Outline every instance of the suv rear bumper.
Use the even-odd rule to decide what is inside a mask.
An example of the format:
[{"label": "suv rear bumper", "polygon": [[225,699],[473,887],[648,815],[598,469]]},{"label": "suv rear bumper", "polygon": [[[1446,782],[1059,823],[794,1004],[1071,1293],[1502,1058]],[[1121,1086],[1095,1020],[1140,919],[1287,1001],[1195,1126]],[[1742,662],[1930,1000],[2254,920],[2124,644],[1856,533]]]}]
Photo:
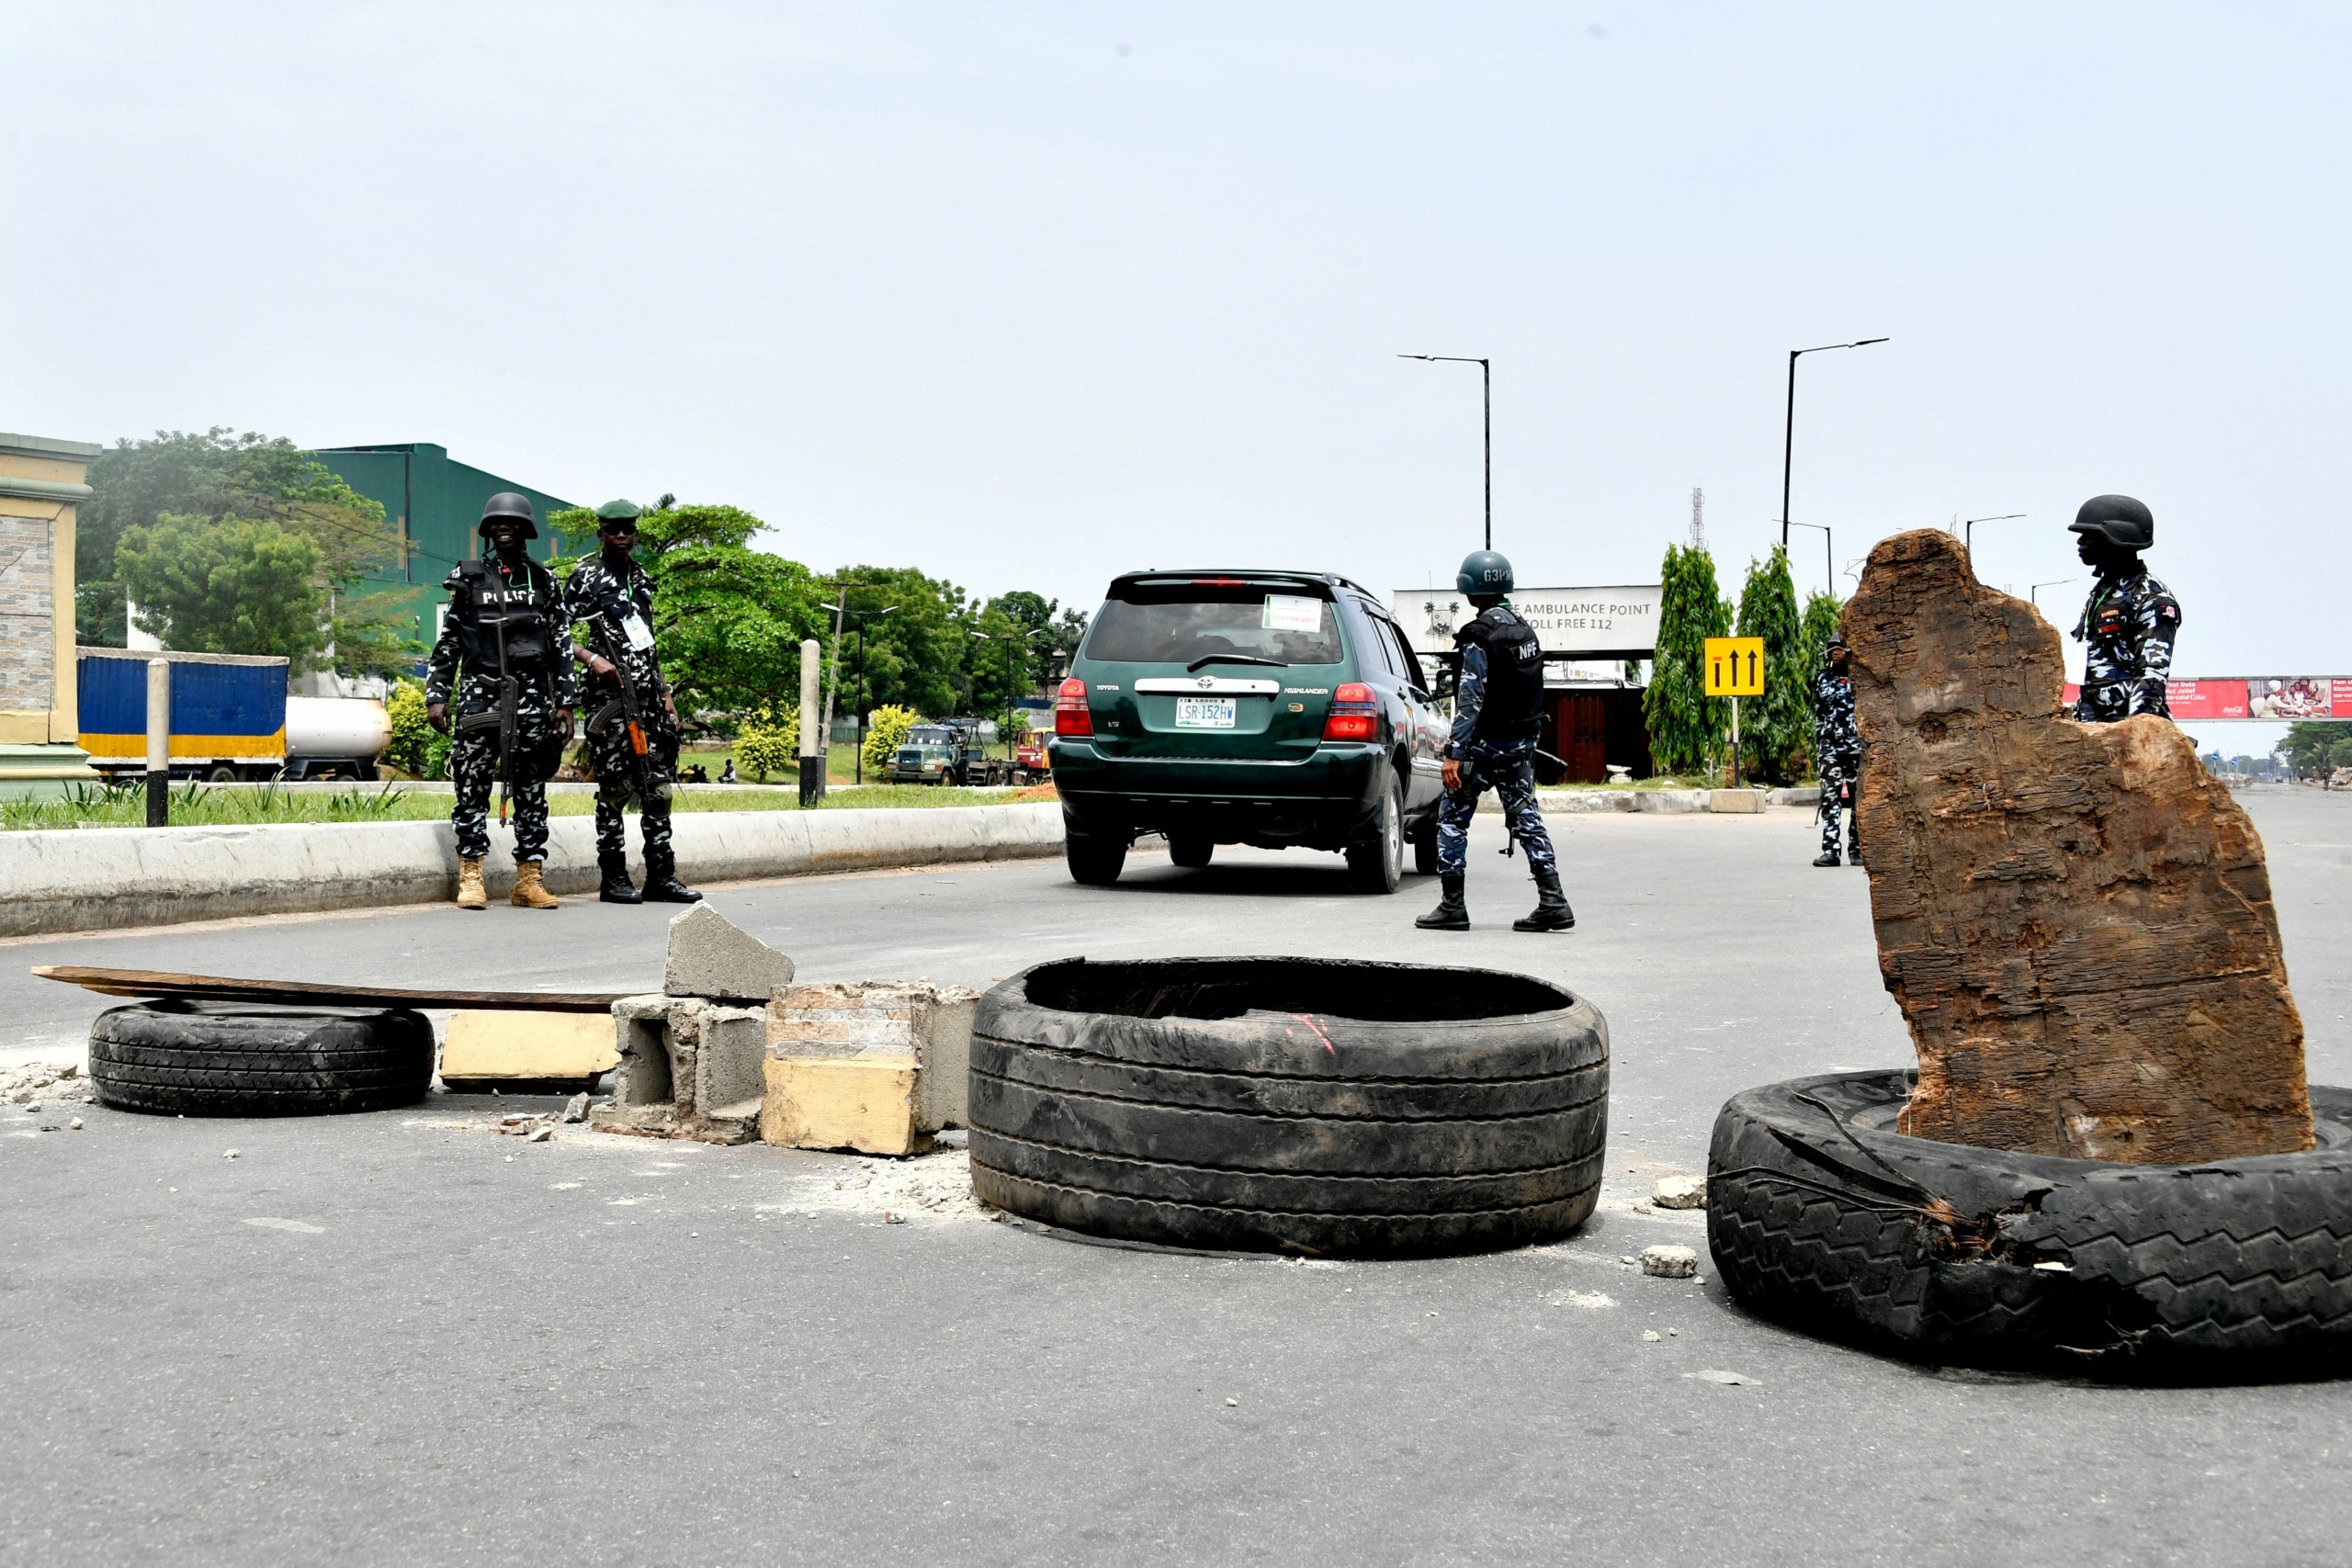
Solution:
[{"label": "suv rear bumper", "polygon": [[1388,766],[1385,751],[1377,745],[1325,745],[1299,761],[1106,758],[1084,740],[1057,740],[1052,749],[1052,776],[1071,831],[1107,838],[1159,831],[1266,847],[1345,848],[1376,815]]}]

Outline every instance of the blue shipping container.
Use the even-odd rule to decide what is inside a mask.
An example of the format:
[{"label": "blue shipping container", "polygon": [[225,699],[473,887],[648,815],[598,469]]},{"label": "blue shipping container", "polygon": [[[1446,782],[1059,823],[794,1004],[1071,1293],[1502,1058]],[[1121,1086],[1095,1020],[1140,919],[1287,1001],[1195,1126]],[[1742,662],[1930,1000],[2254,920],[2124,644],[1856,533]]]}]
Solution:
[{"label": "blue shipping container", "polygon": [[96,762],[145,762],[147,660],[159,657],[171,661],[170,754],[174,761],[283,761],[286,754],[287,660],[280,658],[135,651],[85,648],[77,649],[80,744]]}]

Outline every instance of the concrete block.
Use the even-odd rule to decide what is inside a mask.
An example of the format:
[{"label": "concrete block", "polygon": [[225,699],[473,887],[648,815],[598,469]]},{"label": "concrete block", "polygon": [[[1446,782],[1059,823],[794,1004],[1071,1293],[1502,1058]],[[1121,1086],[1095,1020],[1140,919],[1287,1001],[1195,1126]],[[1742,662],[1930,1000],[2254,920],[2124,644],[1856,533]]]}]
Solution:
[{"label": "concrete block", "polygon": [[1708,810],[1717,814],[1762,814],[1767,803],[1765,791],[1759,789],[1724,788],[1710,791]]},{"label": "concrete block", "polygon": [[734,926],[707,903],[697,903],[670,920],[662,989],[669,996],[764,1002],[775,987],[790,983],[795,970],[790,958]]},{"label": "concrete block", "polygon": [[1702,790],[1660,790],[1638,792],[1639,811],[1655,814],[1685,814],[1703,811],[1708,808],[1708,797],[1711,792]]},{"label": "concrete block", "polygon": [[619,1060],[613,1021],[605,1015],[561,1012],[463,1010],[452,1013],[441,1055],[440,1075],[446,1086],[513,1081],[582,1081],[595,1078],[615,1067]]},{"label": "concrete block", "polygon": [[794,985],[777,989],[767,1008],[766,1051],[770,1058],[846,1059],[878,1057],[909,1059],[919,1069],[915,1115],[922,1132],[967,1125],[969,1041],[978,992],[969,987],[935,986],[924,980]]},{"label": "concrete block", "polygon": [[759,1066],[764,1049],[764,1015],[759,1010],[729,1007],[695,998],[657,995],[628,998],[615,1004],[613,1023],[619,1058],[613,1103],[592,1112],[591,1123],[603,1130],[728,1144],[747,1142],[756,1136],[763,1084]]},{"label": "concrete block", "polygon": [[900,1156],[926,1151],[932,1141],[916,1122],[916,1086],[921,1071],[912,1057],[871,1055],[842,1058],[768,1056],[763,1065],[766,1092],[760,1122],[760,1137],[768,1144],[790,1147],[852,1150],[871,1155]]}]

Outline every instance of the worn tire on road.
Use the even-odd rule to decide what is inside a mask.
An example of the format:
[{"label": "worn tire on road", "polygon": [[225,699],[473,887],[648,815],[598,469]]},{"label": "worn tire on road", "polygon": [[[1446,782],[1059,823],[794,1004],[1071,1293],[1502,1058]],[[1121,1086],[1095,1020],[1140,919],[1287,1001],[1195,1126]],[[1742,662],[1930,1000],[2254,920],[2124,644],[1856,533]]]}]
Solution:
[{"label": "worn tire on road", "polygon": [[1081,959],[1038,965],[997,986],[983,998],[975,1019],[971,1061],[971,1157],[975,1190],[985,1201],[1022,1215],[1091,1234],[1179,1247],[1354,1257],[1394,1257],[1483,1250],[1551,1240],[1575,1230],[1595,1206],[1606,1134],[1609,1057],[1606,1023],[1589,1002],[1532,977],[1481,970],[1288,958],[1239,958],[1092,964]]},{"label": "worn tire on road", "polygon": [[277,1009],[243,1004],[168,1001],[117,1007],[100,1015],[91,1027],[90,1074],[98,1102],[119,1109],[165,1114],[224,1116],[305,1115],[374,1111],[415,1103],[427,1092],[434,1067],[434,1029],[423,1014],[407,1009]]},{"label": "worn tire on road", "polygon": [[2342,1374],[2352,1365],[2352,1089],[2311,1089],[2318,1145],[2310,1151],[2185,1166],[2140,1165],[2035,1156],[1905,1136],[1893,1129],[1917,1074],[1883,1070],[1809,1077],[1746,1091],[1725,1103],[1714,1125],[1707,1188],[1710,1247],[1724,1283],[1750,1309],[1793,1327],[1929,1362],[2066,1367],[2120,1377],[2228,1379]]}]

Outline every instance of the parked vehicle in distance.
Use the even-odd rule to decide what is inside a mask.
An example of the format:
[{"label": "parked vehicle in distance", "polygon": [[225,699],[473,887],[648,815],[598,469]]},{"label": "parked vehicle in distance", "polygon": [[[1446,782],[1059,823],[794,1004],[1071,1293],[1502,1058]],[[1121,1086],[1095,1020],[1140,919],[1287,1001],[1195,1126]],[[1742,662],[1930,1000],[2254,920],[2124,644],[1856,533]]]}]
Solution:
[{"label": "parked vehicle in distance", "polygon": [[82,744],[96,772],[112,781],[144,775],[146,753],[147,662],[161,658],[172,664],[169,726],[172,776],[218,783],[331,778],[374,780],[377,761],[390,746],[390,729],[383,704],[376,699],[288,696],[285,658],[85,648],[77,649],[77,720]]},{"label": "parked vehicle in distance", "polygon": [[894,754],[886,778],[889,783],[943,784],[958,782],[958,749],[952,741],[947,726],[941,724],[921,724],[909,728]]},{"label": "parked vehicle in distance", "polygon": [[1336,574],[1248,569],[1129,572],[1116,579],[1057,694],[1051,769],[1063,808],[1069,873],[1082,885],[1113,884],[1136,837],[1162,834],[1178,866],[1206,867],[1218,843],[1344,852],[1356,886],[1392,893],[1400,883],[1408,841],[1421,874],[1434,873],[1445,726],[1406,637],[1374,593]]}]

